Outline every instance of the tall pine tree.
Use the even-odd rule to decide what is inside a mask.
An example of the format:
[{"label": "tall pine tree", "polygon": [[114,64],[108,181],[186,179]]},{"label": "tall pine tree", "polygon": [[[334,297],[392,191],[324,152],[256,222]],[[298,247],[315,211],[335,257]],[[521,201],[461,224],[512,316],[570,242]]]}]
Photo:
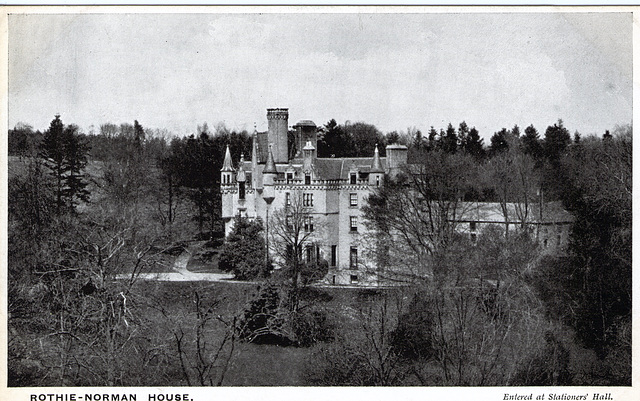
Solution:
[{"label": "tall pine tree", "polygon": [[78,133],[77,126],[71,125],[65,128],[58,113],[50,124],[49,128],[44,134],[43,141],[41,142],[39,156],[44,159],[46,166],[50,171],[55,183],[54,189],[55,207],[56,214],[60,214],[66,210],[75,210],[78,200],[89,201],[89,192],[86,188],[87,184],[84,178],[83,170],[86,166],[89,147],[84,139]]}]

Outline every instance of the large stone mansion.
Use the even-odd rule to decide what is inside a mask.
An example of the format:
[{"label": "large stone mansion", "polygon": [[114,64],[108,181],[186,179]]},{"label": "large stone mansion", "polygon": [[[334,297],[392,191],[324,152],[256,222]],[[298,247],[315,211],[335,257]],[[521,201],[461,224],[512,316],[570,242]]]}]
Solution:
[{"label": "large stone mansion", "polygon": [[[371,157],[317,158],[317,127],[312,121],[304,120],[294,124],[297,153],[291,155],[287,139],[288,129],[288,108],[267,109],[268,131],[263,133],[254,132],[251,160],[246,162],[242,156],[235,168],[228,147],[221,172],[222,212],[226,235],[231,231],[234,217],[239,214],[251,218],[260,218],[268,223],[268,215],[283,209],[291,203],[293,197],[300,197],[308,212],[309,223],[305,225],[305,230],[315,231],[309,238],[309,244],[306,248],[306,258],[324,259],[329,264],[329,272],[325,279],[326,283],[340,285],[377,285],[381,284],[372,260],[366,260],[367,230],[362,217],[361,208],[369,194],[384,183],[385,178],[398,172],[407,162],[407,146],[393,144],[386,147],[386,157],[380,157],[377,146]],[[545,246],[563,246],[567,241],[572,216],[561,210],[530,221],[536,226],[538,240]],[[504,220],[491,204],[477,203],[467,208],[469,212],[460,217],[461,230],[474,238],[481,224],[505,224]]]}]

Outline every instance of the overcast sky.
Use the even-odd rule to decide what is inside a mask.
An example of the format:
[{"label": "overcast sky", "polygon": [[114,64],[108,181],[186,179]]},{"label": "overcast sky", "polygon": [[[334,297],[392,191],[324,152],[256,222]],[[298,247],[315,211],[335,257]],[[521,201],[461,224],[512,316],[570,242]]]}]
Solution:
[{"label": "overcast sky", "polygon": [[166,128],[177,134],[193,133],[205,120],[211,127],[221,120],[231,129],[266,130],[266,108],[289,107],[291,124],[307,118],[321,125],[334,117],[339,123],[361,121],[374,124],[384,132],[416,127],[426,132],[432,124],[437,128],[465,121],[487,139],[499,128],[534,124],[541,134],[560,117],[571,132],[600,134],[618,124],[632,123],[632,17],[631,13],[521,14],[141,14],[9,15],[9,128],[22,121],[44,131],[57,112],[66,124],[77,123],[86,133],[91,125],[139,121],[146,128]]}]

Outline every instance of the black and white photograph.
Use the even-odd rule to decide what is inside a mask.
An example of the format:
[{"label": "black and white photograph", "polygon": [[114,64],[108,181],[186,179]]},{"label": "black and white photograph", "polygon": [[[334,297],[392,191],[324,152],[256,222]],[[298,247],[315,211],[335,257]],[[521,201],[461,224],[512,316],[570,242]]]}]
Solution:
[{"label": "black and white photograph", "polygon": [[[20,390],[24,400],[197,401],[202,387],[375,387],[412,387],[412,395],[433,388],[450,389],[473,399],[468,387],[494,389],[493,400],[632,400],[632,171],[633,7],[157,7],[15,7],[6,9],[7,133],[3,147],[6,278],[6,387]],[[136,388],[172,388],[168,391],[136,397]],[[64,388],[93,388],[90,392],[64,394]],[[402,397],[386,391],[375,400]]]}]

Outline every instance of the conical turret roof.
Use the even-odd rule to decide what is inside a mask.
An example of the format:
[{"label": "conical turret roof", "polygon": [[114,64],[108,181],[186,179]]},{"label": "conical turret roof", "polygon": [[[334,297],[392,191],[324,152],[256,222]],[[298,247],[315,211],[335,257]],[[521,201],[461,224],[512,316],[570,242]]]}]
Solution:
[{"label": "conical turret roof", "polygon": [[270,173],[277,174],[277,171],[272,152],[271,144],[269,147],[268,155],[265,167],[263,173]]},{"label": "conical turret roof", "polygon": [[382,168],[377,143],[376,145],[374,155],[370,172],[373,173],[383,173],[384,171]]},{"label": "conical turret roof", "polygon": [[225,153],[225,157],[223,162],[223,166],[221,170],[222,171],[224,172],[229,171],[233,171],[231,156],[228,144]]}]

